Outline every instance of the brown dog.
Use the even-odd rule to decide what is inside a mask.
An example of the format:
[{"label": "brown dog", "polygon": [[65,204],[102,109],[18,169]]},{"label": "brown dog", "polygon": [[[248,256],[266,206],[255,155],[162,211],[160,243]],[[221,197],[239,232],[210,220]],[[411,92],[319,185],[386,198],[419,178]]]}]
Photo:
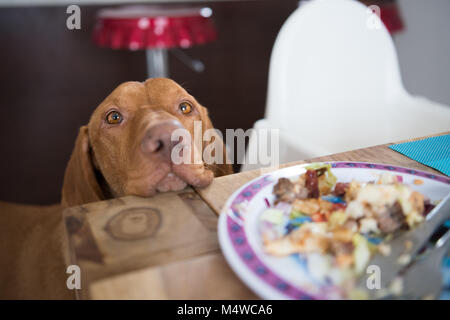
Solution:
[{"label": "brown dog", "polygon": [[[126,82],[114,90],[95,110],[87,126],[83,126],[80,130],[74,151],[67,167],[62,194],[62,205],[69,206],[126,195],[151,196],[157,192],[182,190],[187,184],[197,187],[203,187],[209,184],[213,177],[232,173],[232,166],[226,163],[226,152],[224,147],[222,163],[206,167],[203,163],[193,164],[172,164],[171,159],[171,150],[177,144],[170,139],[175,129],[185,128],[194,137],[194,121],[201,121],[203,131],[213,128],[206,109],[173,80],[161,79],[150,79],[143,83],[137,82]],[[194,146],[195,139],[192,137],[190,146],[192,155],[202,147]]]},{"label": "brown dog", "polygon": [[185,129],[194,137],[194,121],[201,121],[203,131],[213,128],[206,109],[174,81],[167,79],[149,79],[143,83],[137,82],[128,82],[119,86],[96,108],[87,126],[81,127],[65,175],[62,193],[62,206],[39,207],[15,205],[0,202],[0,282],[0,298],[73,298],[73,292],[66,288],[67,276],[63,260],[65,248],[63,228],[61,215],[63,207],[73,206],[114,197],[133,195],[148,197],[160,192],[181,190],[188,185],[203,187],[209,184],[213,177],[232,173],[232,166],[226,163],[226,154],[224,144],[220,141],[223,151],[223,160],[220,164],[188,163],[173,164],[171,160],[171,154],[174,148],[184,143],[182,152],[192,151],[192,159],[201,147],[194,143],[194,138],[189,145],[186,141],[172,141],[171,136],[175,129]]}]

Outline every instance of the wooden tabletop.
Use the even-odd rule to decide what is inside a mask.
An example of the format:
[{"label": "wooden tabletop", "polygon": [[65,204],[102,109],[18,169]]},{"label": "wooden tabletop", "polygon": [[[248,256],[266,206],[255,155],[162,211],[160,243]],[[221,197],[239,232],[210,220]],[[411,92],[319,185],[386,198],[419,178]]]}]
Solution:
[{"label": "wooden tabletop", "polygon": [[[220,250],[217,237],[217,220],[221,210],[229,196],[238,188],[247,182],[260,175],[276,168],[243,172],[217,178],[205,189],[188,189],[175,193],[166,193],[150,198],[127,197],[109,200],[66,209],[64,213],[70,248],[66,258],[68,265],[78,265],[81,269],[81,289],[77,292],[80,299],[253,299],[257,298],[237,277],[229,267]],[[439,174],[434,170],[402,155],[388,148],[391,143],[287,164],[280,166],[285,167],[307,162],[326,161],[363,161],[403,166]]]}]

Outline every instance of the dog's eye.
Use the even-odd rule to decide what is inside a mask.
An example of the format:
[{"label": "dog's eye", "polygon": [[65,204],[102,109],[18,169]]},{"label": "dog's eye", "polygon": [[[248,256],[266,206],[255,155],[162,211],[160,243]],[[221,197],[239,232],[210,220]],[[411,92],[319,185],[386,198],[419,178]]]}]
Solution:
[{"label": "dog's eye", "polygon": [[107,114],[106,119],[107,123],[112,124],[118,124],[122,122],[123,118],[121,114],[119,112],[115,111],[112,111]]},{"label": "dog's eye", "polygon": [[179,107],[180,111],[184,114],[188,114],[192,111],[192,107],[189,103],[185,102],[184,102],[179,105]]}]

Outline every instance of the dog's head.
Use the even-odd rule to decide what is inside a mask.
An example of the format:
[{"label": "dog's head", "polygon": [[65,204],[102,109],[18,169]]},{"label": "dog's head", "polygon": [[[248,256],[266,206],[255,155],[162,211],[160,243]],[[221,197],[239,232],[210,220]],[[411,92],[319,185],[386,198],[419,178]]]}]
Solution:
[{"label": "dog's head", "polygon": [[[218,164],[206,165],[201,161],[194,161],[203,146],[199,146],[194,137],[194,123],[201,124],[202,132],[213,128],[206,109],[202,106],[180,86],[170,79],[148,79],[145,83],[135,82],[127,82],[120,85],[96,108],[87,126],[81,127],[77,138],[75,147],[66,170],[62,193],[62,202],[66,207],[123,195],[152,196],[157,192],[178,191],[189,185],[196,187],[203,187],[209,184],[213,177],[232,173],[231,165],[226,163],[226,150],[221,140],[223,158]],[[176,147],[181,156],[188,150],[192,161],[172,162],[172,154]],[[185,129],[192,139],[173,139],[173,132],[178,129]]]}]

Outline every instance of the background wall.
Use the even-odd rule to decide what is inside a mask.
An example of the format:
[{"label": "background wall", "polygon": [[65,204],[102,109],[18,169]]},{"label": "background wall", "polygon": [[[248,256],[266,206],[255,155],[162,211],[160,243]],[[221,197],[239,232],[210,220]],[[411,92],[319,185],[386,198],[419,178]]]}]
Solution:
[{"label": "background wall", "polygon": [[[143,52],[116,51],[98,48],[91,42],[91,34],[95,20],[95,12],[102,7],[81,6],[82,16],[82,30],[70,32],[66,27],[66,7],[0,8],[0,69],[1,124],[0,129],[0,200],[40,204],[54,203],[59,201],[65,166],[70,156],[79,127],[87,122],[93,109],[121,82],[132,80],[142,81],[146,78],[145,57]],[[251,1],[205,3],[214,10],[214,17],[219,33],[219,38],[217,42],[187,50],[188,54],[201,59],[207,65],[204,73],[196,74],[174,58],[170,59],[172,78],[181,83],[204,105],[209,108],[213,122],[221,131],[227,128],[250,128],[256,120],[263,117],[265,102],[268,67],[272,46],[279,29],[288,16],[297,7],[297,0],[286,0],[280,1],[261,0]]]},{"label": "background wall", "polygon": [[397,50],[404,84],[407,90],[411,93],[424,96],[436,101],[450,106],[450,0],[398,0],[399,9],[405,24],[405,30],[395,35],[394,40]]},{"label": "background wall", "polygon": [[[143,81],[146,74],[144,52],[115,51],[98,48],[91,42],[91,34],[98,6],[82,6],[82,31],[70,31],[65,27],[66,17],[65,7],[0,8],[0,97],[1,101],[0,150],[0,200],[40,204],[59,202],[64,171],[79,127],[87,122],[93,109],[121,82],[132,80]],[[204,74],[196,74],[172,57],[170,63],[173,78],[181,83],[209,109],[215,126],[221,130],[228,128],[250,128],[256,120],[263,117],[266,95],[267,77],[271,48],[281,25],[297,6],[298,0],[261,0],[251,1],[205,3],[214,10],[214,17],[219,33],[218,42],[186,50],[190,55],[202,59],[206,66]],[[406,28],[394,38],[397,47],[404,84],[410,92],[450,105],[450,19],[450,0],[398,0]]]}]

